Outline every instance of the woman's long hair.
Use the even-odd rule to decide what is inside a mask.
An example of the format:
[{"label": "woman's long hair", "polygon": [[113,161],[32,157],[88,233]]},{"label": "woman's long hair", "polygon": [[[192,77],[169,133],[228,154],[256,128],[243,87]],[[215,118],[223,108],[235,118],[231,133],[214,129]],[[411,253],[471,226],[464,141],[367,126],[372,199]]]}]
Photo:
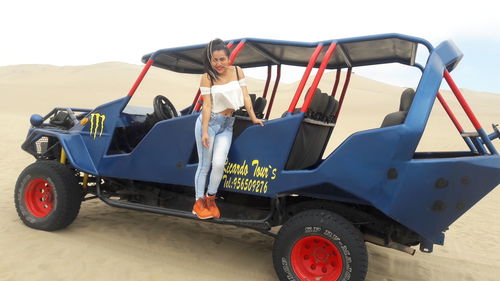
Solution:
[{"label": "woman's long hair", "polygon": [[210,80],[213,82],[217,81],[219,77],[219,73],[213,68],[211,63],[214,51],[223,50],[226,54],[229,59],[231,51],[230,50],[222,40],[218,38],[216,38],[208,43],[203,53],[203,60],[204,68],[205,72],[209,75]]}]

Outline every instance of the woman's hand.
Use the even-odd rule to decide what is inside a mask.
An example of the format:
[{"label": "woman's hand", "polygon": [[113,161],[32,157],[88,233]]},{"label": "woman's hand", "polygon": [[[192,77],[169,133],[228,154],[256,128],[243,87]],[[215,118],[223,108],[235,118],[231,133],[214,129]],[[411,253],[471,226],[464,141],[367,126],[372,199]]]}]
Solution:
[{"label": "woman's hand", "polygon": [[255,119],[251,121],[254,123],[252,124],[258,124],[262,126],[264,126],[264,121],[259,119]]},{"label": "woman's hand", "polygon": [[202,135],[201,141],[204,147],[208,149],[209,147],[209,142],[210,142],[208,134],[204,133]]}]

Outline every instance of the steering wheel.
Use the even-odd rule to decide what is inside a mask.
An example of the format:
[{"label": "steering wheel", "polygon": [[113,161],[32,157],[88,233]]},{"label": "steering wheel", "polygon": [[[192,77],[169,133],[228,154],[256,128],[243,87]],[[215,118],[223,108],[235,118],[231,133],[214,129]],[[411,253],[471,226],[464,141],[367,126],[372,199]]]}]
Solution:
[{"label": "steering wheel", "polygon": [[154,99],[153,103],[154,113],[156,117],[160,120],[171,119],[169,118],[177,117],[178,115],[176,110],[172,103],[166,97],[162,95],[157,95]]}]

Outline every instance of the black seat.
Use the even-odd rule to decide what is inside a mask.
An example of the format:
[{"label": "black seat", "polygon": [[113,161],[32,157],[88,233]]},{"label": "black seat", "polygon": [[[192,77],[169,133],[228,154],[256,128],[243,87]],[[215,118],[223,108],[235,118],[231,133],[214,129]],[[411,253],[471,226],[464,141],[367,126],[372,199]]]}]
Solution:
[{"label": "black seat", "polygon": [[256,94],[249,94],[249,95],[251,99],[252,104],[254,104],[256,99]]},{"label": "black seat", "polygon": [[[321,89],[317,88],[314,93],[313,99],[311,101],[308,110],[305,114],[306,119],[307,118],[316,119],[317,113],[318,112],[322,109],[322,102],[324,102],[324,99],[321,94]],[[293,114],[299,113],[301,110],[300,106],[299,108],[295,108],[292,113]],[[288,112],[286,110],[282,115],[281,117],[285,117]],[[304,101],[308,95],[306,94],[304,97]],[[308,88],[307,93],[309,93],[309,89]]]},{"label": "black seat", "polygon": [[334,111],[335,103],[335,99],[333,97],[329,96],[328,95],[328,99],[326,109],[324,113],[325,121],[327,117],[328,116],[332,115],[333,111]]},{"label": "black seat", "polygon": [[327,106],[327,102],[325,103],[327,100],[326,94],[322,93],[320,89],[318,87],[315,92],[313,97],[310,103],[307,111],[305,114],[305,118],[310,118],[316,120],[320,120]]},{"label": "black seat", "polygon": [[399,111],[388,114],[384,119],[381,125],[381,127],[385,127],[397,125],[401,124],[404,122],[407,115],[409,109],[412,103],[415,93],[414,89],[410,88],[406,88],[401,95]]},{"label": "black seat", "polygon": [[335,115],[338,109],[339,104],[337,100],[332,96],[328,96],[328,102],[322,121],[329,123],[333,123]]},{"label": "black seat", "polygon": [[317,100],[318,105],[314,108],[312,109],[310,108],[313,112],[311,119],[322,121],[325,119],[325,114],[328,109],[328,106],[330,101],[329,96],[325,93],[319,92],[314,95],[313,100]]},{"label": "black seat", "polygon": [[267,100],[264,98],[261,97],[257,98],[253,104],[253,107],[256,117],[260,119],[264,118],[264,113],[263,113],[267,103]]},{"label": "black seat", "polygon": [[[233,140],[237,138],[245,129],[253,124],[244,106],[237,110],[236,110],[234,114],[236,118],[235,122],[233,126]],[[267,103],[266,99],[261,97],[257,98],[255,94],[249,94],[251,99],[254,112],[257,118],[261,119],[264,118],[264,113],[263,113]]]},{"label": "black seat", "polygon": [[[265,107],[267,102],[266,99],[262,98],[263,97],[256,98],[256,94],[249,94],[254,111],[255,115],[256,113],[257,118],[262,118],[264,117],[259,117],[257,113],[262,116],[262,113]],[[246,112],[245,106],[242,106],[234,112],[235,117],[236,116],[242,116],[247,117],[249,116],[247,110]],[[259,110],[257,112],[256,108],[257,109]]]},{"label": "black seat", "polygon": [[334,126],[331,122],[333,121],[333,117],[338,107],[338,103],[333,97],[321,92],[321,90],[317,89],[310,104],[304,120],[301,124],[299,129],[285,168],[287,170],[295,170],[313,168],[320,160],[327,143],[332,130]]},{"label": "black seat", "polygon": [[[337,113],[339,105],[338,101],[333,97],[321,92],[320,88],[317,88],[314,96],[309,106],[308,110],[305,114],[305,118],[308,118],[320,121],[329,123],[333,123],[335,114]],[[301,108],[295,108],[292,114],[300,113]],[[288,111],[285,111],[281,117],[285,117]]]}]

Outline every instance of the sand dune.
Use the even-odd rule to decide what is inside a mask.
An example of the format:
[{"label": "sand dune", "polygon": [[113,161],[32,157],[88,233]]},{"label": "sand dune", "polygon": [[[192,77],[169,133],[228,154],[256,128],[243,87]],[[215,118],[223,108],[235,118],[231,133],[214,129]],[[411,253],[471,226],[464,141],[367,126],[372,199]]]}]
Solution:
[{"label": "sand dune", "polygon": [[[17,216],[13,201],[13,190],[17,177],[24,167],[33,162],[33,157],[19,149],[29,128],[29,116],[34,113],[45,114],[56,106],[65,106],[93,108],[101,104],[126,95],[141,70],[141,66],[115,62],[92,65],[59,67],[44,65],[24,65],[0,67],[0,119],[2,126],[0,153],[4,156],[0,166],[0,280],[248,280],[276,280],[271,257],[273,240],[268,236],[249,230],[228,226],[112,208],[97,200],[84,202],[78,217],[72,225],[65,230],[54,232],[37,231],[24,226]],[[418,253],[414,256],[368,244],[370,268],[366,280],[499,280],[500,269],[500,226],[497,222],[500,209],[500,189],[492,192],[450,227],[444,247],[436,246],[432,254]],[[356,131],[378,127],[386,114],[397,110],[402,89],[354,75],[342,112],[326,153],[330,152],[348,136]],[[199,76],[178,74],[153,68],[130,103],[136,105],[151,106],[154,95],[162,94],[171,99],[179,110],[191,104],[199,81]],[[466,149],[445,113],[436,102],[426,131],[418,149],[423,151]],[[482,125],[491,133],[490,124],[500,121],[500,95],[463,90]],[[272,117],[276,117],[286,110],[298,83],[280,85]],[[448,90],[442,92],[469,131],[473,129]],[[264,88],[264,81],[249,79],[249,91],[258,93]],[[319,88],[330,91],[334,73],[328,73]]]}]

